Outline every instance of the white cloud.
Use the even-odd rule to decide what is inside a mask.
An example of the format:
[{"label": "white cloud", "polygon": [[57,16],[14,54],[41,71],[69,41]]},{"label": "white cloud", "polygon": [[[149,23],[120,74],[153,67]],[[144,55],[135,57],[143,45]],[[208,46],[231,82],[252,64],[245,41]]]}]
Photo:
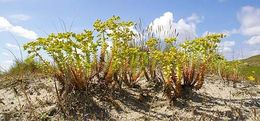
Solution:
[{"label": "white cloud", "polygon": [[35,32],[24,28],[20,26],[16,26],[11,24],[6,18],[0,16],[0,32],[2,31],[6,31],[14,34],[28,39],[32,39],[32,40],[37,38],[38,36]]},{"label": "white cloud", "polygon": [[250,39],[245,42],[250,45],[260,44],[260,35],[256,35],[258,36],[254,36],[250,38]]},{"label": "white cloud", "polygon": [[186,19],[181,19],[176,22],[174,20],[173,14],[170,12],[165,12],[162,17],[157,18],[149,25],[149,29],[155,36],[156,37],[163,39],[167,37],[175,37],[176,35],[176,33],[178,33],[178,37],[177,37],[179,41],[184,41],[188,39],[195,39],[193,38],[197,37],[196,30],[196,24],[202,21],[202,18],[195,14],[194,14]]},{"label": "white cloud", "polygon": [[202,16],[203,17],[196,15],[198,14],[193,13],[191,16],[186,19],[188,21],[186,22],[193,23],[201,23],[203,21],[204,17]]},{"label": "white cloud", "polygon": [[10,18],[15,20],[26,21],[31,19],[31,16],[23,14],[14,14],[16,15],[11,15],[9,16]]},{"label": "white cloud", "polygon": [[3,32],[4,29],[8,29],[8,28],[12,27],[12,26],[8,20],[3,17],[0,17],[0,24],[1,22],[0,27],[1,28],[0,31],[2,30]]},{"label": "white cloud", "polygon": [[36,39],[38,36],[35,32],[24,28],[20,26],[15,26],[11,28],[10,31],[14,33],[18,34],[18,35],[28,39]]},{"label": "white cloud", "polygon": [[251,38],[246,41],[246,43],[250,45],[259,44],[260,44],[260,8],[256,8],[251,6],[246,6],[241,9],[241,10],[238,14],[238,19],[241,25],[240,30],[240,31],[242,34],[250,37]]},{"label": "white cloud", "polygon": [[224,41],[223,44],[223,46],[231,47],[235,45],[235,41]]},{"label": "white cloud", "polygon": [[228,54],[233,52],[233,49],[229,47],[223,47],[221,51],[219,52],[222,52],[224,54]]},{"label": "white cloud", "polygon": [[[239,12],[238,11],[237,17],[240,24],[240,25],[239,29],[233,29],[228,31],[226,30],[223,32],[229,35],[235,34],[239,34],[243,35],[249,38],[245,41],[243,42],[246,43],[242,45],[241,52],[237,52],[238,50],[237,48],[233,48],[234,44],[232,43],[221,43],[220,46],[220,52],[223,52],[224,55],[229,55],[227,54],[233,52],[233,55],[235,52],[241,56],[238,58],[246,58],[251,56],[260,54],[260,48],[259,50],[260,40],[260,8],[256,8],[251,6],[243,6]],[[236,51],[232,50],[235,49],[236,49]]]},{"label": "white cloud", "polygon": [[235,41],[224,41],[220,43],[219,46],[219,52],[224,54],[228,54],[233,52],[233,48],[232,50],[233,46],[235,46]]}]

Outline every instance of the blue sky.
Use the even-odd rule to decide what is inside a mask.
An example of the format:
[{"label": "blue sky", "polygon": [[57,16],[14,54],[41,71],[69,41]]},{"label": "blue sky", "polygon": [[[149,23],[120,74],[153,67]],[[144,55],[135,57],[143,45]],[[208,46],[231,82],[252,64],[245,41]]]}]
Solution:
[{"label": "blue sky", "polygon": [[228,59],[239,58],[244,58],[253,55],[260,54],[260,0],[0,0],[0,65],[5,68],[12,64],[13,57],[10,54],[7,49],[12,50],[15,54],[19,56],[19,51],[15,39],[21,44],[21,45],[38,37],[46,36],[46,34],[64,31],[62,24],[62,20],[68,28],[72,22],[72,31],[79,32],[87,28],[91,29],[93,22],[97,19],[106,19],[114,15],[118,15],[124,20],[129,20],[136,21],[142,20],[143,25],[148,26],[152,23],[156,26],[164,26],[167,28],[169,21],[173,27],[177,29],[184,37],[189,36],[190,38],[202,36],[206,33],[215,33],[221,32],[230,35],[220,44],[222,47],[222,52]]}]

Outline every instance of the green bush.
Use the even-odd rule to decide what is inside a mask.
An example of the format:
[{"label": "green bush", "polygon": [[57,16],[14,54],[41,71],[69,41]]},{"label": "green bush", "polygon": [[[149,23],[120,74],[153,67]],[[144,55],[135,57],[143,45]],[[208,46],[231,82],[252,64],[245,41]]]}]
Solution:
[{"label": "green bush", "polygon": [[15,60],[13,64],[7,71],[2,73],[3,75],[8,76],[16,77],[19,76],[26,77],[30,77],[31,74],[31,76],[38,74],[43,74],[43,68],[40,68],[42,64],[41,62],[35,60],[34,58],[29,57],[24,60]]},{"label": "green bush", "polygon": [[[165,47],[160,47],[160,38],[148,37],[145,45],[141,45],[135,44],[136,40],[136,35],[129,29],[135,24],[132,22],[121,21],[119,17],[114,16],[106,21],[97,20],[94,24],[94,30],[85,30],[81,33],[65,32],[66,33],[51,34],[45,38],[39,38],[36,40],[25,44],[24,47],[31,56],[30,58],[38,57],[43,63],[42,67],[50,67],[51,61],[42,56],[41,52],[47,53],[53,60],[54,68],[45,68],[49,73],[53,73],[53,75],[61,84],[69,89],[85,90],[89,84],[94,83],[95,81],[108,87],[112,85],[113,89],[117,83],[120,88],[123,81],[130,87],[140,78],[144,76],[148,81],[152,81],[156,83],[163,82],[165,90],[165,92],[169,98],[173,97],[177,98],[181,96],[186,88],[199,90],[202,86],[204,81],[204,76],[206,71],[214,61],[218,59],[217,49],[217,45],[225,35],[221,34],[214,34],[188,41],[180,45],[173,44],[178,40],[174,37],[164,39]],[[109,47],[109,42],[112,42],[110,49]]]}]

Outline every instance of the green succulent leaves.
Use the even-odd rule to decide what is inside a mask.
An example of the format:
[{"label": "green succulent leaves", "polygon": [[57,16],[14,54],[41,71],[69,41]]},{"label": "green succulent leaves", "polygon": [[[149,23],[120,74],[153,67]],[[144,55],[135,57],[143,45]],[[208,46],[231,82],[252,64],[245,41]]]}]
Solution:
[{"label": "green succulent leaves", "polygon": [[[60,72],[71,70],[74,72],[83,73],[84,77],[88,78],[95,72],[99,74],[102,70],[104,74],[110,75],[103,79],[111,79],[113,74],[117,74],[117,77],[113,78],[121,78],[123,74],[136,75],[141,75],[142,71],[150,70],[151,75],[158,70],[162,72],[165,83],[170,83],[169,80],[174,78],[176,82],[177,87],[180,87],[182,76],[183,78],[183,68],[187,67],[187,65],[194,65],[196,64],[201,65],[206,63],[209,64],[217,59],[217,50],[218,44],[225,35],[221,34],[214,34],[192,40],[186,41],[180,45],[176,45],[177,38],[173,37],[164,39],[165,48],[160,48],[160,43],[161,39],[154,38],[152,37],[147,39],[144,45],[133,44],[136,36],[130,28],[134,26],[134,23],[130,21],[121,21],[119,16],[114,16],[106,21],[96,20],[93,25],[95,30],[85,30],[81,33],[67,32],[54,34],[53,33],[44,38],[39,38],[36,40],[28,43],[24,45],[24,49],[31,55],[30,59],[38,57],[48,66],[52,63],[54,63]],[[42,52],[51,57],[53,61],[48,60],[41,54]],[[195,67],[199,69],[201,67]]]}]

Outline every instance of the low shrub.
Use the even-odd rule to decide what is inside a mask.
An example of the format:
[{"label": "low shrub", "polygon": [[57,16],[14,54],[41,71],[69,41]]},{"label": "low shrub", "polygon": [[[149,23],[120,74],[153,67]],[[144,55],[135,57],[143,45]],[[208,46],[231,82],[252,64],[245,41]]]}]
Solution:
[{"label": "low shrub", "polygon": [[[225,35],[221,34],[214,34],[192,40],[189,40],[179,45],[175,44],[177,40],[176,37],[165,38],[162,46],[160,42],[161,39],[154,37],[148,37],[144,44],[138,44],[135,33],[130,28],[135,24],[132,22],[121,21],[119,17],[114,16],[106,21],[97,20],[94,24],[94,30],[85,30],[80,33],[67,32],[63,33],[51,34],[47,37],[35,40],[24,45],[24,49],[32,56],[29,58],[39,58],[42,63],[41,67],[48,73],[51,73],[60,83],[62,88],[58,93],[59,95],[71,95],[71,92],[78,91],[81,95],[76,97],[81,97],[86,92],[89,98],[95,96],[91,92],[94,84],[96,89],[99,88],[106,92],[112,92],[116,87],[121,88],[123,83],[129,87],[134,87],[137,81],[144,76],[147,81],[163,86],[165,95],[171,100],[187,95],[193,90],[199,90],[202,86],[204,82],[204,77],[207,71],[215,61],[219,59],[217,51],[218,44]],[[53,60],[48,60],[41,52],[48,54]],[[64,99],[69,99],[65,96]]]},{"label": "low shrub", "polygon": [[40,76],[40,75],[45,76],[48,74],[44,73],[44,71],[45,68],[41,68],[42,63],[41,62],[34,59],[34,58],[29,57],[23,60],[18,59],[14,61],[10,68],[5,71],[2,71],[1,73],[1,77],[8,79],[14,80],[12,79],[17,78],[18,78],[22,79],[28,77]]}]

